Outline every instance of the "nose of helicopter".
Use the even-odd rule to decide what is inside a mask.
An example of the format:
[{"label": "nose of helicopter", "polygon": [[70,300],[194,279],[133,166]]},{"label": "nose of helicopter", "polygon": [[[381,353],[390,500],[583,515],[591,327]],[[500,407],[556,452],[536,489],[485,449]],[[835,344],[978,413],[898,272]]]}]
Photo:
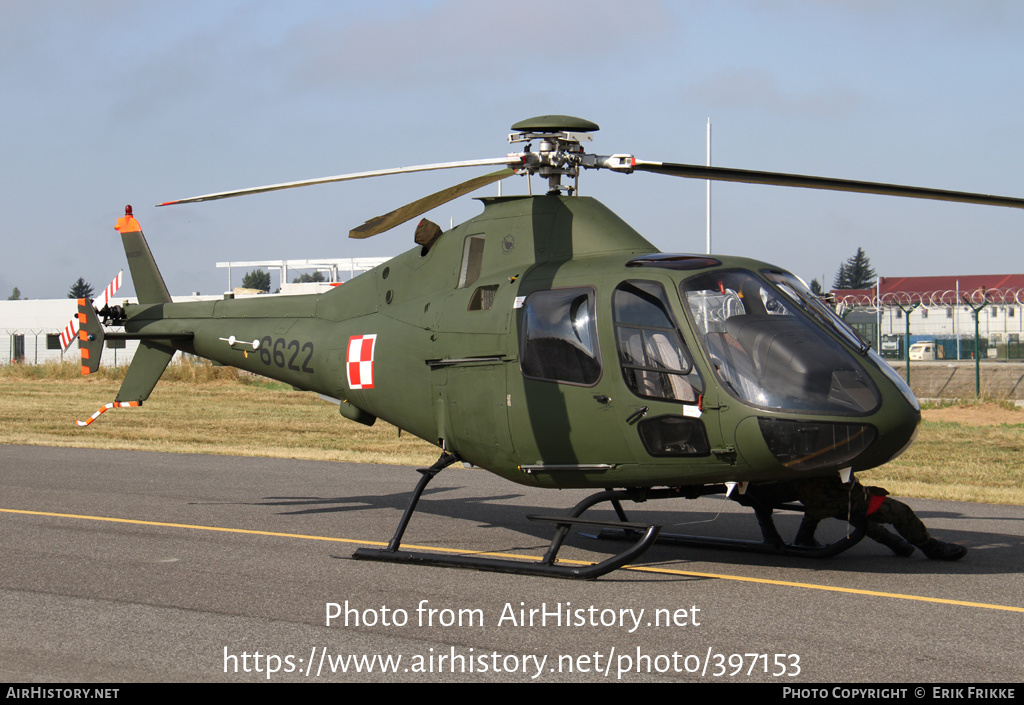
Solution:
[{"label": "nose of helicopter", "polygon": [[901,399],[884,405],[871,417],[845,420],[824,420],[820,418],[793,418],[757,416],[748,418],[739,426],[737,435],[753,433],[755,425],[771,456],[787,470],[805,473],[851,468],[856,472],[879,466],[896,458],[910,446],[916,436],[921,416],[919,409]]},{"label": "nose of helicopter", "polygon": [[903,399],[885,404],[878,414],[874,423],[878,429],[878,437],[870,453],[865,453],[863,458],[858,460],[858,465],[865,462],[865,467],[859,467],[855,469],[865,469],[878,466],[896,459],[911,446],[917,436],[921,419],[920,407],[916,404],[901,403]]},{"label": "nose of helicopter", "polygon": [[885,378],[879,385],[882,396],[882,404],[872,420],[879,432],[879,439],[872,453],[865,458],[872,463],[861,469],[877,466],[893,460],[900,456],[916,439],[921,419],[921,411],[919,402],[906,381],[883,359],[872,348],[867,351],[867,359],[872,361]]}]

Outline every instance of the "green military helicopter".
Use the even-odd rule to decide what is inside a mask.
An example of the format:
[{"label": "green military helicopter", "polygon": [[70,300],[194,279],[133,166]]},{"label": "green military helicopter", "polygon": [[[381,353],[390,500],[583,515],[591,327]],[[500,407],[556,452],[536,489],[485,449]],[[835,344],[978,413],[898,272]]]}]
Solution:
[{"label": "green military helicopter", "polygon": [[[579,118],[551,114],[514,124],[508,140],[525,148],[506,157],[374,171],[211,194],[162,204],[189,203],[322,183],[433,169],[496,165],[504,168],[426,197],[350,231],[353,238],[379,234],[464,194],[517,173],[547,178],[544,195],[485,197],[483,213],[447,231],[424,219],[416,226],[415,248],[325,294],[173,304],[130,206],[119,224],[138,300],[112,319],[126,332],[106,332],[91,304],[80,300],[82,372],[95,371],[104,339],[136,339],[141,342],[115,401],[102,409],[138,405],[146,400],[177,350],[254,372],[334,399],[344,417],[370,426],[378,417],[440,447],[441,458],[423,473],[388,549],[358,549],[356,558],[465,567],[559,577],[594,578],[632,561],[657,540],[811,556],[834,555],[860,540],[863,526],[829,546],[810,548],[784,542],[771,519],[774,508],[800,509],[784,491],[785,481],[868,470],[894,459],[914,440],[921,410],[911,390],[861,337],[792,274],[776,266],[742,257],[662,253],[602,203],[576,195],[580,171],[592,169],[815,188],[1024,208],[1024,199],[746,170],[644,161],[625,154],[598,156],[582,150],[598,125]],[[527,486],[598,489],[564,516],[529,518],[555,524],[553,543],[539,563],[474,556],[447,556],[401,550],[401,538],[426,484],[442,469],[460,460]],[[721,493],[755,510],[762,534],[760,542],[660,535],[660,527],[629,522],[621,502]],[[555,563],[562,542],[575,524],[632,539],[629,548],[595,565],[582,567]],[[618,521],[583,520],[584,510],[607,500],[617,512]]]}]

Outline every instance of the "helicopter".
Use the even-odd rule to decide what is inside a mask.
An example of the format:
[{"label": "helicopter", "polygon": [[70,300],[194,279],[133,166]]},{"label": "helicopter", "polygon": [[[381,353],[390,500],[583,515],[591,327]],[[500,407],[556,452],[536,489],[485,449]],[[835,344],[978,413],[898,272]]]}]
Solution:
[{"label": "helicopter", "polygon": [[[1024,199],[830,178],[639,160],[631,154],[595,155],[582,149],[599,127],[586,119],[548,114],[516,123],[508,140],[524,148],[504,157],[371,171],[210,194],[159,204],[169,206],[398,173],[496,165],[502,169],[438,191],[351,230],[352,238],[381,234],[467,193],[517,174],[548,180],[544,194],[482,197],[483,213],[446,231],[425,218],[415,227],[414,248],[326,293],[174,304],[130,205],[118,224],[138,297],[113,320],[124,332],[106,330],[89,301],[79,300],[82,373],[96,371],[104,339],[135,339],[140,344],[114,402],[102,407],[83,427],[109,408],[137,406],[147,400],[173,355],[179,351],[285,382],[336,402],[343,417],[368,426],[381,419],[440,447],[441,458],[420,477],[389,546],[355,551],[357,559],[462,567],[552,577],[593,579],[625,565],[659,541],[815,557],[833,556],[863,537],[863,524],[829,545],[810,547],[783,540],[774,523],[773,510],[803,510],[784,489],[789,481],[862,472],[898,457],[913,441],[922,414],[911,389],[862,337],[793,274],[775,265],[737,256],[663,253],[601,202],[578,194],[580,172],[594,169],[844,191],[1024,208]],[[402,550],[401,541],[423,491],[436,474],[457,461],[477,466],[523,486],[596,490],[564,515],[528,517],[555,526],[546,555],[536,563],[477,555],[443,555]],[[754,510],[762,535],[754,541],[662,534],[660,526],[630,522],[622,503],[721,494]],[[628,548],[592,566],[558,563],[557,554],[573,526],[598,531],[603,538],[628,538]],[[615,521],[586,520],[583,512],[606,501],[616,510]]]}]

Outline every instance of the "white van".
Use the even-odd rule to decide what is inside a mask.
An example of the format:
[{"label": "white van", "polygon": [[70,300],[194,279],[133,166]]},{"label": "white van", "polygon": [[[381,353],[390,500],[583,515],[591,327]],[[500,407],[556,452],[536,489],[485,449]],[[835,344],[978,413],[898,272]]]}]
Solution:
[{"label": "white van", "polygon": [[935,360],[935,343],[932,341],[913,343],[909,350],[909,359],[912,361],[926,361]]}]

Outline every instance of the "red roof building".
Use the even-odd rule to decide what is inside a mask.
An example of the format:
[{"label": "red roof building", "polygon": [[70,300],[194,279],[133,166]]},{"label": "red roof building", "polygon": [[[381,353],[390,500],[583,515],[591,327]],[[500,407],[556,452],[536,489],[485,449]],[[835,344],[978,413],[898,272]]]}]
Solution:
[{"label": "red roof building", "polygon": [[874,300],[877,295],[884,304],[897,301],[908,303],[920,301],[922,305],[952,305],[963,300],[964,295],[980,304],[984,300],[999,304],[1024,303],[1024,274],[999,274],[995,275],[959,275],[912,277],[880,277],[878,289],[862,290],[835,290],[831,293],[840,301],[847,301],[851,305],[863,305]]}]

